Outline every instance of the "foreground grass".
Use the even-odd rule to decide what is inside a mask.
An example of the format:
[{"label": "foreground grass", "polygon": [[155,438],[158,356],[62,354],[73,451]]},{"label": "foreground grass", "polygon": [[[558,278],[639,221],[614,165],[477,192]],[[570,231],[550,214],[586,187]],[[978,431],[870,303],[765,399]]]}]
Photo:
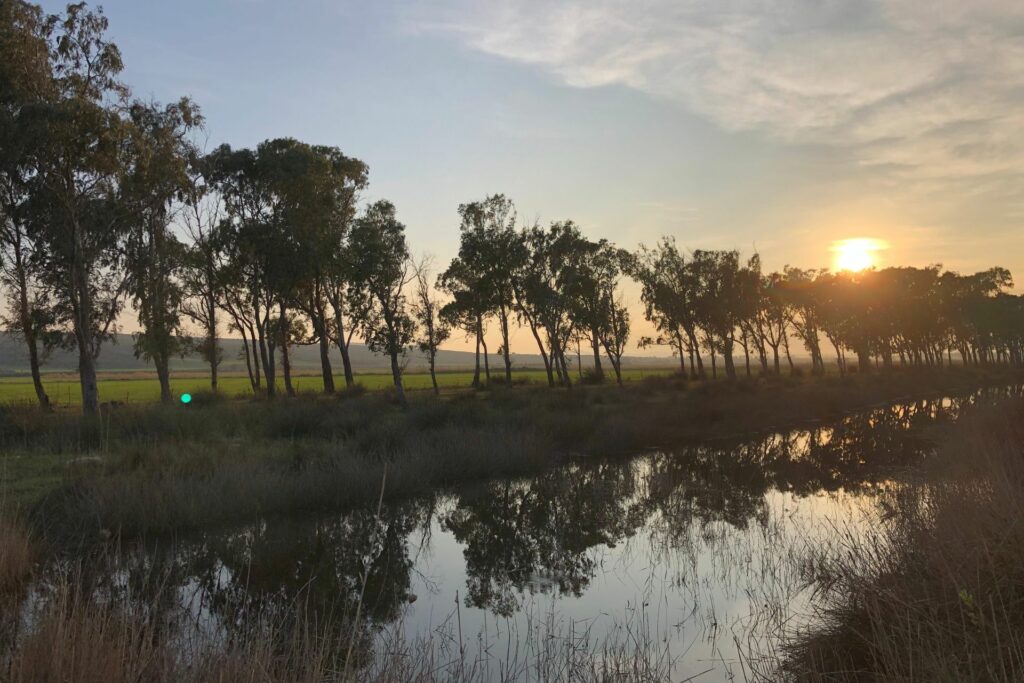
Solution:
[{"label": "foreground grass", "polygon": [[[99,379],[100,400],[127,403],[142,403],[159,401],[160,396],[159,382],[155,377],[126,373],[122,376],[115,373],[107,373]],[[44,376],[44,385],[52,403],[57,406],[72,407],[81,405],[80,385],[77,378],[62,376]],[[0,377],[0,404],[32,404],[37,400],[31,379],[27,377]],[[225,375],[220,378],[218,390],[227,397],[251,398],[253,394],[248,378],[243,375]],[[204,376],[172,377],[171,386],[176,395],[209,391],[209,379]],[[465,371],[439,372],[437,376],[439,388],[447,390],[470,388],[474,373]],[[366,390],[377,391],[391,389],[393,380],[389,373],[366,373],[356,375],[356,383]],[[322,393],[323,383],[321,375],[298,375],[293,378],[293,385],[297,392]],[[631,382],[654,376],[671,375],[674,369],[635,368],[623,370],[623,381]],[[522,369],[513,371],[513,382],[518,383],[546,384],[546,376],[543,370]],[[429,373],[417,372],[404,375],[405,387],[413,391],[432,389]],[[336,387],[345,387],[343,374],[334,377]],[[284,392],[283,380],[278,380],[279,391]],[[492,373],[492,380],[500,381],[499,373]]]},{"label": "foreground grass", "polygon": [[975,417],[960,425],[929,469],[933,483],[898,504],[873,536],[852,540],[812,564],[814,581],[823,597],[823,606],[815,627],[792,641],[785,669],[793,679],[808,681],[1024,681],[1024,403],[1016,402]]},{"label": "foreground grass", "polygon": [[292,400],[226,400],[199,394],[191,406],[137,405],[108,409],[100,420],[89,420],[69,412],[49,414],[32,409],[10,407],[0,413],[0,475],[7,500],[26,511],[33,526],[44,536],[95,535],[100,529],[128,535],[160,533],[252,519],[260,515],[339,509],[372,503],[387,467],[386,497],[402,498],[473,480],[536,473],[572,457],[617,455],[758,431],[782,429],[887,402],[971,390],[979,386],[1021,381],[1014,375],[957,371],[823,379],[776,378],[736,383],[689,384],[677,378],[654,378],[624,386],[578,387],[570,391],[533,387],[459,393],[438,399],[426,392],[416,396],[404,412],[384,392],[330,399],[308,396]]}]

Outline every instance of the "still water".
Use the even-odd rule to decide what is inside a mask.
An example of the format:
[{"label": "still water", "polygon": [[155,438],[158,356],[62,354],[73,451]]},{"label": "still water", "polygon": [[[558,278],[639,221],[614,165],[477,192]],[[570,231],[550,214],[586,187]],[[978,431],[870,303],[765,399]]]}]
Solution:
[{"label": "still water", "polygon": [[407,502],[312,519],[266,519],[254,524],[126,549],[107,561],[98,584],[109,597],[141,595],[143,586],[160,586],[156,607],[186,653],[217,646],[257,623],[282,623],[300,613],[321,623],[359,623],[358,653],[370,668],[398,652],[431,652],[432,666],[469,668],[483,679],[552,678],[575,661],[643,661],[653,677],[700,681],[745,680],[768,665],[784,636],[812,623],[814,596],[808,584],[809,555],[836,550],[886,516],[890,497],[913,485],[913,466],[931,450],[920,429],[953,420],[982,394],[878,407],[829,424],[611,460],[579,459],[533,478],[491,481]]}]

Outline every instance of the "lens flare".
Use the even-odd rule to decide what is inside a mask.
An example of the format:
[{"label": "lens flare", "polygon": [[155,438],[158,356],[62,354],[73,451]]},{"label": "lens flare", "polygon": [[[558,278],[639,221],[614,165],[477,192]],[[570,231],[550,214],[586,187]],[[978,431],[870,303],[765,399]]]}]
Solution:
[{"label": "lens flare", "polygon": [[180,397],[180,401],[184,404],[188,404],[192,401],[192,397],[191,394],[187,393],[183,393]]},{"label": "lens flare", "polygon": [[835,270],[856,272],[879,265],[877,253],[888,248],[888,244],[885,241],[873,238],[851,238],[834,242],[830,248],[834,255],[833,261]]}]

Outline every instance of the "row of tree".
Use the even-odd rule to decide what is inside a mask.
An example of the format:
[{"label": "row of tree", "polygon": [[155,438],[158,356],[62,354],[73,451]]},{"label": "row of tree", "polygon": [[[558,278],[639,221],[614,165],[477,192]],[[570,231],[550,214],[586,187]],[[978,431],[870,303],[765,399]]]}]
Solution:
[{"label": "row of tree", "polygon": [[390,358],[395,388],[403,403],[402,356],[416,346],[426,355],[434,382],[438,348],[457,331],[476,341],[475,386],[490,379],[487,327],[497,326],[505,383],[512,383],[511,337],[516,326],[530,330],[551,384],[571,385],[569,349],[587,347],[596,381],[604,378],[605,359],[620,383],[631,321],[620,290],[626,277],[640,284],[645,316],[658,331],[638,344],[669,346],[690,377],[717,376],[719,358],[729,379],[738,376],[734,356],[742,349],[746,374],[780,372],[782,354],[794,369],[790,344],[798,339],[811,357],[813,372],[824,372],[823,338],[832,346],[840,372],[848,372],[847,352],[856,356],[859,371],[895,363],[936,365],[960,363],[1022,363],[1024,304],[1005,292],[1012,282],[1003,268],[967,276],[932,268],[899,268],[853,273],[795,269],[764,274],[757,254],[743,263],[737,251],[681,251],[670,237],[635,253],[589,238],[571,221],[520,227],[513,202],[501,194],[460,206],[459,253],[435,281],[426,258],[414,263],[394,205],[382,200],[359,210],[359,195],[369,182],[367,166],[336,149],[283,138],[238,151],[225,145],[205,154],[195,142],[203,122],[197,106],[187,98],[166,106],[134,100],[119,78],[121,54],[105,37],[107,21],[80,3],[55,16],[21,0],[5,0],[0,8],[0,265],[9,304],[6,328],[24,340],[39,402],[48,405],[40,368],[47,351],[59,345],[77,350],[84,410],[97,412],[96,358],[130,305],[139,318],[134,351],[154,364],[164,400],[171,400],[170,361],[187,352],[198,353],[209,363],[212,389],[217,389],[221,332],[239,335],[252,389],[276,395],[279,372],[286,392],[293,393],[290,351],[297,343],[318,345],[325,393],[335,392],[332,351],[339,351],[347,388],[355,383],[349,348],[356,337]]},{"label": "row of tree", "polygon": [[[1005,292],[1013,285],[1009,271],[999,267],[966,276],[934,266],[924,268],[902,267],[835,272],[787,267],[781,272],[763,273],[758,254],[742,264],[738,251],[697,251],[685,256],[671,238],[664,238],[654,249],[641,248],[629,272],[642,284],[646,318],[656,325],[657,337],[641,339],[641,344],[666,344],[679,356],[682,370],[694,378],[707,376],[701,353],[711,356],[711,375],[717,375],[717,360],[721,357],[727,377],[737,377],[734,355],[738,346],[742,351],[748,376],[753,362],[759,373],[779,372],[783,354],[792,373],[795,369],[790,346],[796,340],[810,357],[812,373],[825,372],[823,342],[831,345],[839,372],[844,374],[854,368],[865,373],[877,366],[891,367],[894,363],[927,366],[1024,363],[1024,298]],[[857,357],[852,366],[847,354]]]}]

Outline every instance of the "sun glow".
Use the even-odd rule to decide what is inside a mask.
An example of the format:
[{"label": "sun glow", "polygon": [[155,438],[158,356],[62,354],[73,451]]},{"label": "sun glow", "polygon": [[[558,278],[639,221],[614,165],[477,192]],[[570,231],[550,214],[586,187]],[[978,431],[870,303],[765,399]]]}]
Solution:
[{"label": "sun glow", "polygon": [[834,253],[834,269],[842,271],[859,271],[876,266],[878,262],[877,253],[887,248],[888,244],[884,241],[872,238],[853,238],[835,241],[829,249]]}]

